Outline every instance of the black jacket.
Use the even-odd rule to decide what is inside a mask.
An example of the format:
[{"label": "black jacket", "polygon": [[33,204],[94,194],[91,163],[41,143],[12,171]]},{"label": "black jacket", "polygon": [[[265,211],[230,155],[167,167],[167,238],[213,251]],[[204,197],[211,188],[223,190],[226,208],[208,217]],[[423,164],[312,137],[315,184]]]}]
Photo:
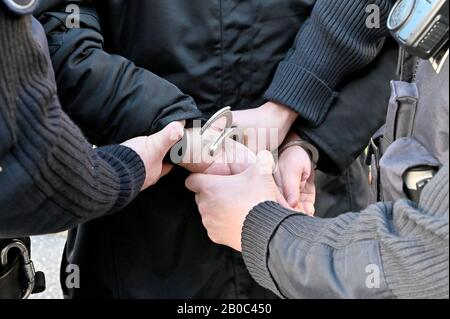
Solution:
[{"label": "black jacket", "polygon": [[[135,0],[131,1],[94,1],[95,6],[81,5],[81,29],[67,29],[65,7],[55,7],[40,16],[48,35],[61,99],[71,117],[82,126],[95,143],[103,144],[153,132],[169,121],[199,116],[194,103],[178,89],[193,97],[199,109],[208,115],[228,104],[239,110],[255,107],[263,103],[279,62],[294,52],[293,44],[297,33],[309,16],[316,0],[225,1]],[[80,265],[84,279],[81,290],[69,292],[75,297],[121,297],[237,298],[269,296],[250,278],[240,255],[227,248],[211,244],[203,227],[193,197],[184,187],[184,180],[188,174],[182,170],[176,170],[155,187],[144,193],[122,213],[84,225],[71,233],[67,248],[66,261]],[[382,63],[382,68],[368,69],[361,73],[359,91],[371,91],[368,95],[354,96],[350,89],[336,100],[333,86],[326,90],[334,97],[327,100],[327,105],[337,103],[329,112],[341,108],[354,110],[352,121],[361,123],[361,117],[373,119],[354,135],[347,146],[337,142],[330,148],[323,147],[324,159],[330,158],[330,169],[346,166],[363,149],[370,135],[383,123],[388,92],[387,80],[392,77],[392,64]],[[323,116],[322,122],[306,117],[308,126],[314,131],[305,137],[314,138],[315,126],[328,124]],[[368,111],[365,106],[370,102],[374,107]],[[301,113],[300,105],[290,105]],[[346,79],[340,78],[340,84],[344,84]],[[299,123],[300,130],[306,125]]]}]

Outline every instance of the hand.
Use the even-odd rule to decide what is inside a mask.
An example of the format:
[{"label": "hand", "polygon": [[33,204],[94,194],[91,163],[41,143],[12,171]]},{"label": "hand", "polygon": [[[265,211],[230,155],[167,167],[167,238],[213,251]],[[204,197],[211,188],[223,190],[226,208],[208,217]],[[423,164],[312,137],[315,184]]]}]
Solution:
[{"label": "hand", "polygon": [[271,152],[263,151],[258,154],[257,163],[252,166],[246,171],[238,175],[230,176],[216,176],[200,174],[194,174],[189,177],[186,182],[186,187],[196,194],[196,201],[202,216],[202,220],[203,224],[208,231],[208,235],[213,242],[231,247],[241,252],[241,235],[244,222],[246,217],[253,208],[259,204],[266,201],[273,201],[281,203],[285,208],[289,207],[279,190],[272,175],[274,167],[274,160]]},{"label": "hand", "polygon": [[146,178],[142,190],[143,190],[157,183],[159,179],[168,174],[172,168],[171,165],[163,163],[163,159],[169,151],[184,135],[184,123],[177,122],[173,122],[161,131],[153,135],[146,137],[138,137],[121,144],[132,149],[140,156],[144,164],[146,172]]},{"label": "hand", "polygon": [[192,129],[186,130],[187,146],[186,153],[180,165],[181,166],[193,173],[200,173],[225,176],[238,174],[244,172],[252,164],[256,162],[256,155],[244,145],[237,142],[231,139],[226,139],[219,150],[217,156],[211,157],[208,152],[211,142],[216,139],[221,132],[221,130],[215,128],[211,128],[205,132],[204,136],[200,136],[200,130],[194,130]]},{"label": "hand", "polygon": [[[313,216],[315,212],[315,201],[316,191],[314,181],[315,183],[315,176],[312,162],[307,152],[299,146],[293,146],[288,148],[280,155],[278,165],[275,174],[275,180],[283,195],[292,209],[308,215]],[[295,139],[295,135],[291,135],[287,140],[287,141]]]},{"label": "hand", "polygon": [[273,102],[269,102],[258,108],[242,111],[237,111],[233,112],[233,125],[238,127],[244,129],[245,144],[254,152],[257,153],[262,150],[267,150],[272,151],[276,150],[285,139],[295,121],[298,117],[297,113],[291,109],[283,105]]}]

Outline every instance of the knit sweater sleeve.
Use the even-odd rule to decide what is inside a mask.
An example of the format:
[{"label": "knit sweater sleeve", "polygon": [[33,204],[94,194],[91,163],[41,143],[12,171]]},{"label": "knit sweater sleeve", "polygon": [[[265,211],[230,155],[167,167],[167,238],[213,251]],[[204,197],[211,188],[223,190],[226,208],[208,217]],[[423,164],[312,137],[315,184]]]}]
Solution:
[{"label": "knit sweater sleeve", "polygon": [[0,4],[0,182],[0,238],[22,236],[54,232],[65,230],[87,221],[121,209],[126,205],[139,193],[145,179],[145,168],[139,156],[129,148],[117,145],[94,149],[84,138],[80,131],[62,110],[56,94],[56,86],[47,76],[47,61],[30,34],[30,17],[18,17],[9,12]]},{"label": "knit sweater sleeve", "polygon": [[[350,74],[363,68],[377,56],[382,38],[388,35],[386,23],[393,0],[317,0],[310,17],[300,30],[296,39],[294,46],[287,56],[285,60],[280,63],[273,80],[265,95],[266,99],[281,103],[295,110],[301,118],[313,126],[318,126],[324,119],[334,100],[339,95],[336,91],[340,83]],[[370,13],[377,15],[379,10],[379,26],[368,27],[366,21],[370,20]],[[373,13],[370,8],[377,8]]]},{"label": "knit sweater sleeve", "polygon": [[242,242],[244,259],[251,274],[261,285],[286,298],[449,298],[449,168],[447,164],[425,189],[419,205],[405,200],[394,203],[382,203],[372,206],[360,213],[348,213],[334,219],[327,220],[300,215],[285,209],[275,203],[267,202],[255,207],[248,217],[245,223]]}]

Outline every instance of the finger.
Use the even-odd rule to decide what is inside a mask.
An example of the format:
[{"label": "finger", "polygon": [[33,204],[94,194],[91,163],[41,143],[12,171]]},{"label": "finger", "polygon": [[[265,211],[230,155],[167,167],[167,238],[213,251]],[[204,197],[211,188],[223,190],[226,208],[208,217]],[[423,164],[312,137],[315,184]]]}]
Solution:
[{"label": "finger", "polygon": [[315,185],[311,183],[308,182],[305,187],[302,191],[300,198],[300,201],[303,212],[304,213],[308,215],[313,216],[315,213],[315,209],[314,204],[315,206],[316,192]]},{"label": "finger", "polygon": [[313,167],[313,164],[311,164],[311,169],[307,182],[312,185],[315,186],[315,181],[316,173]]},{"label": "finger", "polygon": [[283,196],[285,196],[283,188],[283,182],[281,170],[279,165],[277,165],[277,167],[275,171],[274,176],[275,182],[279,190]]},{"label": "finger", "polygon": [[302,192],[307,186],[310,175],[310,171],[305,171],[305,170],[299,175],[301,175],[300,186],[299,190],[301,195]]},{"label": "finger", "polygon": [[185,183],[186,188],[195,193],[198,194],[206,192],[214,192],[214,190],[220,188],[221,184],[222,186],[226,177],[220,176],[200,174],[193,174],[188,177]]},{"label": "finger", "polygon": [[298,210],[299,212],[309,216],[313,217],[315,213],[315,207],[313,202],[303,201],[302,200],[298,206]]},{"label": "finger", "polygon": [[303,190],[305,188],[308,180],[309,176],[306,172],[303,172],[301,175],[300,188],[298,189]]},{"label": "finger", "polygon": [[300,195],[300,201],[301,203],[305,202],[309,202],[314,203],[315,201],[316,194],[315,193],[315,189],[311,189],[311,188],[310,184],[307,184],[307,185]]},{"label": "finger", "polygon": [[309,216],[313,217],[315,213],[315,207],[313,203],[307,202],[305,203],[303,203],[304,213]]},{"label": "finger", "polygon": [[150,152],[155,152],[163,158],[177,142],[179,142],[184,135],[183,123],[177,122],[173,122],[168,125],[161,131],[149,137],[152,143],[149,143],[153,149],[147,150]]},{"label": "finger", "polygon": [[292,207],[286,200],[284,196],[280,193],[279,194],[277,198],[277,200],[278,204],[279,204],[284,208],[289,210],[293,210],[293,209],[295,210],[296,209]]},{"label": "finger", "polygon": [[197,194],[200,193],[205,181],[207,177],[207,175],[201,174],[191,174],[186,180],[185,185],[187,189]]},{"label": "finger", "polygon": [[300,200],[300,194],[302,179],[302,175],[297,172],[293,171],[289,174],[284,171],[282,177],[283,192],[289,204],[292,208],[297,207]]},{"label": "finger", "polygon": [[225,141],[224,146],[224,160],[227,164],[229,168],[230,175],[235,175],[240,174],[246,171],[252,164],[256,163],[256,155],[244,145],[233,140],[230,139]]}]

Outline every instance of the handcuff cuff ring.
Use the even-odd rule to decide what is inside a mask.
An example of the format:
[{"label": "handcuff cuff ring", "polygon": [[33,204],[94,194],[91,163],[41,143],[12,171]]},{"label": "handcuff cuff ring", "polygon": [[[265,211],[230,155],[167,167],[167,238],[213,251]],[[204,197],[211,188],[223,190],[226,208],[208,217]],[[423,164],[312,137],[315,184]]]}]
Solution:
[{"label": "handcuff cuff ring", "polygon": [[230,107],[225,107],[213,115],[206,123],[201,129],[200,135],[204,135],[206,131],[214,125],[219,119],[226,118],[226,123],[224,128],[222,131],[212,143],[209,147],[209,156],[214,157],[216,156],[219,149],[225,141],[229,137],[234,135],[238,130],[233,126],[233,115]]}]

